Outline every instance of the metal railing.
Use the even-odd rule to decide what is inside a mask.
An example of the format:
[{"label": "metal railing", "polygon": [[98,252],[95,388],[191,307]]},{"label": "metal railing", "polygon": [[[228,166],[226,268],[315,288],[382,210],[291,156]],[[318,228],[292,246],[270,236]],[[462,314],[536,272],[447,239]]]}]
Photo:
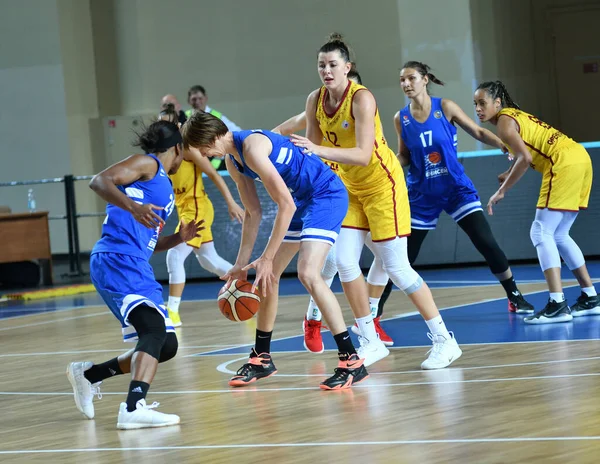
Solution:
[{"label": "metal railing", "polygon": [[100,217],[104,216],[106,212],[99,212],[77,213],[75,190],[74,186],[76,181],[91,180],[93,176],[74,176],[69,174],[62,177],[44,179],[6,182],[0,182],[0,187],[23,186],[64,183],[65,207],[66,214],[62,215],[49,215],[48,220],[67,220],[67,225],[69,270],[68,277],[78,277],[84,275],[82,267],[78,225],[78,218]]}]

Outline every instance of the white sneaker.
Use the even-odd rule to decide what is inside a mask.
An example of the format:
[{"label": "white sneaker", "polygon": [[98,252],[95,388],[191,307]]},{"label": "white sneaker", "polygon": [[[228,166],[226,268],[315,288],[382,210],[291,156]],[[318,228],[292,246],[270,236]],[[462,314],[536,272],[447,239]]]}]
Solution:
[{"label": "white sneaker", "polygon": [[176,415],[162,413],[155,410],[159,405],[157,401],[151,405],[147,405],[143,398],[136,403],[136,411],[128,412],[126,403],[121,403],[118,416],[117,429],[125,430],[176,425],[180,423],[180,417]]},{"label": "white sneaker", "polygon": [[429,356],[421,365],[421,369],[441,369],[448,366],[462,355],[462,351],[458,345],[453,333],[454,332],[449,332],[451,337],[449,340],[442,335],[434,335],[430,333],[427,334],[429,338],[433,343],[432,349],[428,352]]},{"label": "white sneaker", "polygon": [[371,341],[359,335],[359,339],[360,347],[356,350],[359,357],[364,359],[364,366],[366,367],[384,358],[389,355],[390,351],[383,343],[379,338]]},{"label": "white sneaker", "polygon": [[97,395],[100,400],[102,397],[99,386],[101,382],[96,383],[92,385],[84,376],[84,372],[93,366],[93,362],[73,362],[68,365],[66,372],[68,378],[73,388],[75,401],[77,409],[89,419],[93,419],[95,414],[94,410],[93,401],[94,396]]}]

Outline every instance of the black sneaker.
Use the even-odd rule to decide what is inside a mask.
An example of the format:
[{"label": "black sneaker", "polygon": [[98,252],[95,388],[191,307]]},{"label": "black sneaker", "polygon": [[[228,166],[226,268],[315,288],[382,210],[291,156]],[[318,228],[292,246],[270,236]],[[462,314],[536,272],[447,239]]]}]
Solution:
[{"label": "black sneaker", "polygon": [[552,300],[549,300],[546,306],[540,311],[534,315],[524,318],[524,322],[530,324],[544,324],[566,322],[572,321],[573,317],[566,301],[558,303]]},{"label": "black sneaker", "polygon": [[248,363],[244,364],[230,380],[228,385],[236,387],[243,387],[260,379],[268,377],[278,372],[269,353],[262,353],[259,356],[253,348]]},{"label": "black sneaker", "polygon": [[591,315],[600,315],[600,298],[598,295],[591,297],[586,294],[582,292],[576,302],[571,308],[571,313],[573,317],[577,317]]},{"label": "black sneaker", "polygon": [[364,366],[364,359],[362,359],[355,353],[349,356],[341,354],[339,355],[340,359],[338,366],[334,371],[334,375],[321,383],[319,388],[326,390],[336,390],[347,389],[356,383],[368,378],[369,374]]},{"label": "black sneaker", "polygon": [[508,311],[513,313],[520,314],[528,314],[534,312],[534,306],[527,301],[519,291],[517,294],[512,293],[508,300]]}]

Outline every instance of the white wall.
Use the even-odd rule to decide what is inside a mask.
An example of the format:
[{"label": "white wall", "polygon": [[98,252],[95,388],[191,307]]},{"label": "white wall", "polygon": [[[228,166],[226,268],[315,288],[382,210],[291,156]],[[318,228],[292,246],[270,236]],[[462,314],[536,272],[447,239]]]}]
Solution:
[{"label": "white wall", "polygon": [[[59,38],[59,32],[56,2],[51,0],[22,0],[18,2],[0,0],[0,130],[0,149],[2,164],[0,171],[0,182],[60,177],[71,172],[65,105],[65,95]],[[53,214],[64,214],[64,184],[55,184],[51,186],[33,186],[38,210],[49,210]],[[0,204],[8,205],[15,212],[22,212],[27,210],[27,187],[0,187]],[[65,221],[51,221],[50,226],[52,253],[58,253],[67,251],[66,226]]]}]

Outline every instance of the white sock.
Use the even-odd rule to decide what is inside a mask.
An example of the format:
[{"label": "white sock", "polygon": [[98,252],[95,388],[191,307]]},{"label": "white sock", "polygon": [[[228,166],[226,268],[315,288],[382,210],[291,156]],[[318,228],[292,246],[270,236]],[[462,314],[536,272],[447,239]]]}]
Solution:
[{"label": "white sock", "polygon": [[427,325],[431,334],[435,336],[440,335],[447,339],[452,338],[448,331],[442,318],[441,315],[439,315],[425,322]]},{"label": "white sock", "polygon": [[308,320],[312,320],[321,321],[322,317],[321,311],[320,311],[313,298],[311,296],[309,303],[307,311],[306,318]]},{"label": "white sock", "polygon": [[175,313],[178,313],[181,300],[181,297],[179,297],[169,296],[167,306],[169,310]]},{"label": "white sock", "polygon": [[373,318],[371,314],[367,316],[362,317],[356,319],[357,324],[360,332],[363,337],[370,341],[378,340],[377,334],[373,322]]},{"label": "white sock", "polygon": [[375,318],[377,317],[378,309],[380,298],[377,298],[369,297],[369,301],[371,310],[372,317]]},{"label": "white sock", "polygon": [[582,292],[586,294],[588,297],[592,297],[597,296],[597,293],[594,286],[590,286],[592,287],[581,288]]},{"label": "white sock", "polygon": [[564,293],[560,292],[550,292],[549,295],[549,299],[552,300],[557,303],[561,303],[561,302],[565,301]]}]

